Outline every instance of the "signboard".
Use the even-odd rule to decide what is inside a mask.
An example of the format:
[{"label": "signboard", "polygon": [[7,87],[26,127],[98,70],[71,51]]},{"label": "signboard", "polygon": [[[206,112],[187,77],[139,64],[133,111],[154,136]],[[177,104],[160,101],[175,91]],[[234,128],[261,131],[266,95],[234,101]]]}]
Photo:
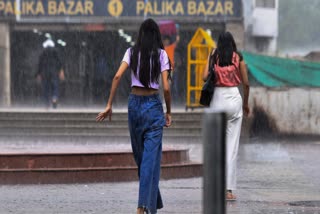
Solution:
[{"label": "signboard", "polygon": [[106,19],[122,19],[134,17],[168,17],[172,19],[177,18],[192,17],[196,18],[213,17],[222,18],[226,19],[231,18],[242,18],[241,9],[241,0],[0,0],[0,17],[2,18],[19,16],[21,19],[26,18],[69,17],[72,21],[72,18],[87,17],[102,17]]}]

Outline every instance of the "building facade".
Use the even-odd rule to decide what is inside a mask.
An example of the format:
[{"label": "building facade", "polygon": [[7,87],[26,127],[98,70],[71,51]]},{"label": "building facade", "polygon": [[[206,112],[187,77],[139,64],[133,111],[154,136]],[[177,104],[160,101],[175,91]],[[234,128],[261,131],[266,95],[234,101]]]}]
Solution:
[{"label": "building facade", "polygon": [[[201,27],[210,31],[213,38],[217,39],[219,33],[227,30],[233,33],[239,49],[244,49],[244,22],[242,4],[241,0],[107,0],[103,1],[99,0],[0,0],[0,105],[5,107],[23,105],[36,106],[40,101],[40,91],[35,76],[37,69],[39,56],[43,48],[42,43],[49,38],[55,42],[63,60],[66,79],[61,85],[60,93],[62,101],[66,105],[80,105],[85,106],[99,104],[106,100],[113,76],[119,65],[126,49],[133,45],[140,23],[147,18],[153,18],[157,21],[166,20],[173,20],[179,27],[180,40],[178,45],[182,61],[186,65],[187,45],[197,28]],[[128,84],[121,84],[115,102],[119,104],[126,102],[130,86],[130,75],[126,75],[123,80]],[[99,88],[96,68],[100,57],[104,56],[104,83],[106,87]],[[185,76],[181,75],[181,81],[183,85]],[[183,68],[178,72],[185,73]]]},{"label": "building facade", "polygon": [[261,53],[271,55],[275,55],[277,52],[278,26],[278,21],[279,17],[278,13],[279,9],[279,0],[250,0],[245,2],[244,6],[245,32],[245,49],[250,52]]}]

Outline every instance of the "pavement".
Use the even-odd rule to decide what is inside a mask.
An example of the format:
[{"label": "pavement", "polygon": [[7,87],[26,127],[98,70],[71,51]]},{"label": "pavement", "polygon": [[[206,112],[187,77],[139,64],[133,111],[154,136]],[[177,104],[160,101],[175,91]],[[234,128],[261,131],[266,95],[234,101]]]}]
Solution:
[{"label": "pavement", "polygon": [[[240,144],[238,167],[238,189],[236,193],[239,199],[235,202],[227,202],[227,214],[320,214],[320,139],[306,137],[301,139],[289,138],[274,138],[270,139],[259,137],[247,139]],[[135,213],[137,201],[138,182],[122,182],[117,183],[97,183],[58,185],[0,185],[0,214],[79,214],[83,213],[92,214],[126,214]],[[160,180],[160,187],[164,202],[164,208],[158,211],[159,214],[172,213],[186,214],[190,213],[199,214],[203,211],[202,196],[203,191],[202,178],[192,178],[190,179]],[[190,158],[195,161],[202,161],[202,143],[186,144],[179,143],[166,146],[189,147]],[[8,144],[3,144],[6,148],[8,151]]]}]

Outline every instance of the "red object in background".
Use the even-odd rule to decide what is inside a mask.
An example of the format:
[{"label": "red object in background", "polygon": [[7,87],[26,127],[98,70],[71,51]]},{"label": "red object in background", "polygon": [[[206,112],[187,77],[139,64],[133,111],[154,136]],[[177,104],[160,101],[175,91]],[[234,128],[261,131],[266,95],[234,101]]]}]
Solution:
[{"label": "red object in background", "polygon": [[166,51],[171,62],[171,65],[173,69],[174,67],[175,62],[174,59],[174,54],[176,46],[176,42],[177,30],[175,22],[170,20],[161,20],[163,21],[159,21],[158,23],[160,30],[161,35],[164,36],[168,37],[169,41],[170,40],[168,44],[164,44],[165,46],[165,51]]},{"label": "red object in background", "polygon": [[83,27],[85,31],[105,31],[106,29],[105,25],[101,24],[88,24]]},{"label": "red object in background", "polygon": [[175,22],[170,20],[161,20],[163,21],[159,21],[158,23],[160,30],[160,32],[162,35],[166,35],[171,36],[177,34],[177,31]]}]

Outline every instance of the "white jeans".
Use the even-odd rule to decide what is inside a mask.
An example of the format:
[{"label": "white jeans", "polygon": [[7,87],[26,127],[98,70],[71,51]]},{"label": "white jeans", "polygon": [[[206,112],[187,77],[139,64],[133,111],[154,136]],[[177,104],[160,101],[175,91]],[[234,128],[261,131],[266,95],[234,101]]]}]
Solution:
[{"label": "white jeans", "polygon": [[226,186],[227,190],[236,190],[236,172],[237,158],[242,121],[243,112],[242,111],[242,98],[239,91],[238,87],[216,87],[214,93],[211,103],[210,107],[210,111],[215,112],[225,112],[227,115],[226,143],[226,167],[227,177]]}]

